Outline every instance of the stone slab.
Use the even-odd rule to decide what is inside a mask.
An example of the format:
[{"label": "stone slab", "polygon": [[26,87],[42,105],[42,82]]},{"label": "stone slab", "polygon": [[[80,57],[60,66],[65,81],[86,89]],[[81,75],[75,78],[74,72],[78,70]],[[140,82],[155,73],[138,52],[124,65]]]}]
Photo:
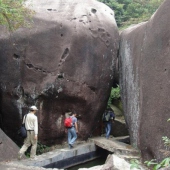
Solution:
[{"label": "stone slab", "polygon": [[118,141],[113,138],[107,139],[104,137],[96,137],[94,138],[90,138],[89,141],[93,142],[98,146],[109,151],[113,153],[122,155],[123,154],[132,154],[137,156],[138,154],[139,156],[139,151],[133,148],[131,145],[123,143]]},{"label": "stone slab", "polygon": [[[66,148],[61,149],[57,149],[47,153],[45,153],[36,157],[36,160],[32,160],[29,158],[18,161],[19,160],[15,160],[8,162],[0,162],[0,169],[5,170],[14,170],[18,168],[18,169],[23,170],[24,168],[27,170],[31,170],[31,168],[39,167],[39,169],[37,168],[38,170],[44,169],[46,168],[41,168],[50,164],[66,159],[81,155],[96,151],[96,147],[94,143],[90,142],[84,144],[76,146],[72,149]],[[53,169],[52,168],[48,168],[48,170],[51,169]],[[57,170],[57,168],[53,168],[55,170]]]}]

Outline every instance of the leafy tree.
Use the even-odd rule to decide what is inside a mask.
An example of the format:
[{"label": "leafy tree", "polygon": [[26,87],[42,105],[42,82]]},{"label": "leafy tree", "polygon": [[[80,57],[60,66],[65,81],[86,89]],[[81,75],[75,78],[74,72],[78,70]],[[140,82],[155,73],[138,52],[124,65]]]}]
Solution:
[{"label": "leafy tree", "polygon": [[[24,0],[0,0],[0,25],[5,25],[11,31],[20,27],[21,26],[27,26],[29,25],[31,20],[30,19],[33,12],[27,9],[23,6]],[[27,21],[26,19],[27,17]]]},{"label": "leafy tree", "polygon": [[123,28],[128,26],[132,24],[136,24],[140,22],[148,20],[151,16],[158,8],[160,5],[164,0],[97,0],[104,3],[114,10],[115,14],[115,18],[117,22],[117,24],[119,28]]},{"label": "leafy tree", "polygon": [[124,6],[125,4],[117,2],[116,0],[98,0],[101,2],[105,4],[110,7],[110,8],[114,10],[115,14],[115,17],[118,25],[119,27],[121,22],[122,22],[124,15],[125,10],[124,12]]}]

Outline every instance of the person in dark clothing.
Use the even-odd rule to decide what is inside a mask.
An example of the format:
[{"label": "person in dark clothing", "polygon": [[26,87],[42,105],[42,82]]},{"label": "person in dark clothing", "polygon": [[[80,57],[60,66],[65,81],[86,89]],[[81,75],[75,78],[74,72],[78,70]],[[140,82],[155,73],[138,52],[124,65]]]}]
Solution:
[{"label": "person in dark clothing", "polygon": [[114,121],[115,117],[114,111],[111,109],[106,109],[104,113],[103,114],[102,119],[104,123],[105,127],[106,138],[108,139],[109,138],[112,126],[112,122]]}]

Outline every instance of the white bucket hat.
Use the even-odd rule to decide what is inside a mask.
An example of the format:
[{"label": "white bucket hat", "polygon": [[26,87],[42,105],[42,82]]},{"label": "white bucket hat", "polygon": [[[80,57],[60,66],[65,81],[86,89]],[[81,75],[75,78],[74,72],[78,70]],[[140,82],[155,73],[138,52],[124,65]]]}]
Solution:
[{"label": "white bucket hat", "polygon": [[31,105],[30,110],[38,110],[36,106],[32,106]]}]

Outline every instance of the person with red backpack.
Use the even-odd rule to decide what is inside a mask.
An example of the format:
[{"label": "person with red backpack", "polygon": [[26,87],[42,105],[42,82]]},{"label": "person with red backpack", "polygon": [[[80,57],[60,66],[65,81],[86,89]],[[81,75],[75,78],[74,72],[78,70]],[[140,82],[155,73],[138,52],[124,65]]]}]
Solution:
[{"label": "person with red backpack", "polygon": [[73,144],[74,144],[77,138],[78,128],[77,121],[77,117],[76,119],[77,114],[75,113],[73,113],[72,116],[69,117],[65,119],[64,124],[67,129],[68,137],[68,144],[70,149],[73,148]]}]

